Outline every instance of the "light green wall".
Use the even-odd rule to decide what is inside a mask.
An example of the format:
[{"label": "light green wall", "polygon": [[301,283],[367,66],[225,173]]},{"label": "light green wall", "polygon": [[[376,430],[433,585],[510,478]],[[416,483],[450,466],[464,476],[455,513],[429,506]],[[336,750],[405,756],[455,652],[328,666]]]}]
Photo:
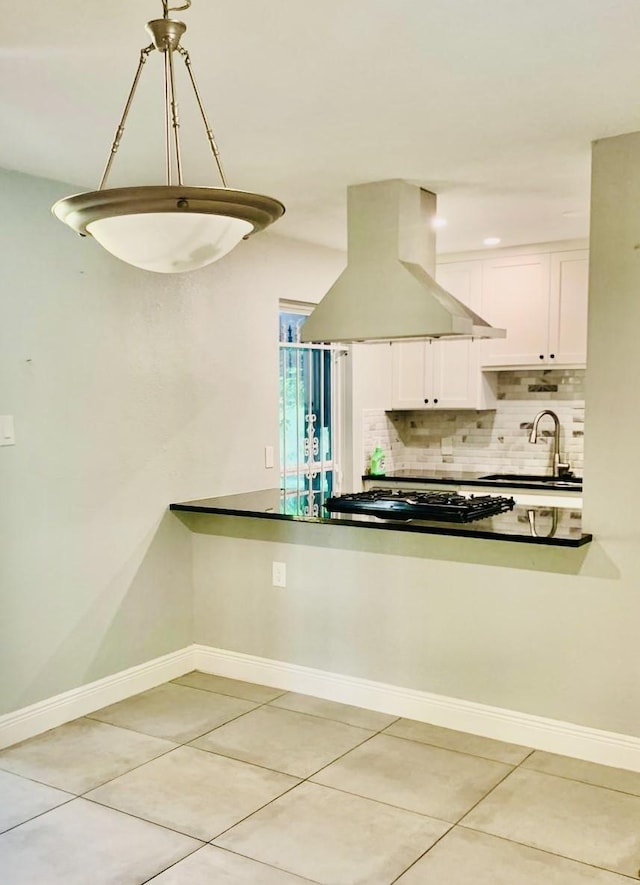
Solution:
[{"label": "light green wall", "polygon": [[264,470],[264,445],[277,446],[277,298],[318,298],[342,267],[342,255],[266,234],[246,242],[219,263],[190,275],[166,276],[142,272],[114,260],[91,241],[78,238],[49,214],[52,202],[73,190],[67,185],[0,170],[0,414],[14,414],[17,445],[0,448],[0,714],[185,646],[192,640],[191,538],[186,528],[166,512],[169,502],[277,485],[276,470]]},{"label": "light green wall", "polygon": [[[196,640],[205,644],[632,735],[640,737],[640,647],[636,633],[640,617],[640,521],[635,470],[640,429],[637,387],[640,371],[640,133],[597,143],[594,150],[589,352],[586,428],[584,522],[597,538],[589,548],[548,550],[531,545],[382,533],[345,527],[279,526],[254,520],[225,519],[201,521],[194,536]],[[287,562],[288,589],[271,588],[271,561]]]},{"label": "light green wall", "polygon": [[[277,444],[276,299],[317,299],[342,268],[342,256],[267,235],[248,242],[215,266],[184,278],[150,276],[114,261],[91,242],[78,240],[48,215],[48,205],[69,190],[65,185],[0,172],[0,250],[4,275],[0,293],[0,414],[14,414],[18,445],[0,449],[0,712],[17,708],[196,641],[217,646],[640,736],[640,654],[636,635],[640,612],[640,521],[634,511],[636,448],[640,433],[636,378],[640,377],[640,250],[633,231],[640,231],[640,135],[598,142],[594,155],[589,354],[585,460],[585,523],[598,540],[584,551],[549,550],[523,545],[417,537],[353,529],[285,525],[238,519],[219,520],[215,535],[192,533],[166,509],[167,502],[275,485],[274,473],[263,470],[263,445]],[[271,588],[271,560],[288,563],[288,589]],[[195,596],[192,603],[191,561],[192,541]]]}]

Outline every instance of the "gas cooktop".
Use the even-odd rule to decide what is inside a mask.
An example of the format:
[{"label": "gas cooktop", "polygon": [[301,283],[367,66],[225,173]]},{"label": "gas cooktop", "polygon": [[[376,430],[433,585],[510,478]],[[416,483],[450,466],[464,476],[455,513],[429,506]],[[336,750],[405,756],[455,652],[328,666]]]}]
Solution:
[{"label": "gas cooktop", "polygon": [[376,516],[383,519],[398,520],[422,519],[461,523],[474,521],[513,509],[515,502],[513,498],[493,495],[463,495],[456,492],[423,491],[375,488],[364,492],[352,493],[328,498],[324,506],[330,512],[363,514]]}]

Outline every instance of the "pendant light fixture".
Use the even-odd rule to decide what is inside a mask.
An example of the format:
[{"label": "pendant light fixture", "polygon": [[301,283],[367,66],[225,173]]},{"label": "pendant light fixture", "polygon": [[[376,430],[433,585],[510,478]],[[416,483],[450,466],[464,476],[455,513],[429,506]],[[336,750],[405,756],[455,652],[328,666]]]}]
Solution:
[{"label": "pendant light fixture", "polygon": [[[139,63],[109,155],[98,190],[68,197],[57,202],[52,208],[54,214],[82,236],[90,235],[117,258],[143,269],[163,273],[177,273],[197,269],[215,261],[231,251],[240,241],[265,228],[284,214],[284,206],[275,198],[228,188],[217,145],[206,115],[196,83],[189,54],[179,43],[187,25],[169,17],[169,12],[189,9],[191,0],[178,7],[170,7],[167,0],[163,0],[163,18],[148,22],[146,28],[154,42],[141,50]],[[164,56],[164,83],[166,184],[106,189],[106,183],[123,135],[126,122],[147,57],[156,50]],[[185,64],[223,187],[184,186],[174,70],[175,52],[181,56]]]}]

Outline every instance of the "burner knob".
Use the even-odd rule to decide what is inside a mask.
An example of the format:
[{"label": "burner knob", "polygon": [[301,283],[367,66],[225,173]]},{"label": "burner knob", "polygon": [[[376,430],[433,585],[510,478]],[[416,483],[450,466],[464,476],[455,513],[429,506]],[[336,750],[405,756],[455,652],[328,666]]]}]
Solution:
[{"label": "burner knob", "polygon": [[429,403],[429,399],[427,398],[425,398],[424,401],[425,404],[428,404]]}]

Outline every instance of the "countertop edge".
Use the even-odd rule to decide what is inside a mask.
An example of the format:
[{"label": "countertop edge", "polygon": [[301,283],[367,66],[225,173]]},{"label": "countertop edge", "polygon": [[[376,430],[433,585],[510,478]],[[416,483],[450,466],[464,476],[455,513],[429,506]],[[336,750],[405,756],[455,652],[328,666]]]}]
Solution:
[{"label": "countertop edge", "polygon": [[494,532],[468,529],[462,524],[452,523],[450,527],[439,525],[415,525],[383,522],[379,523],[366,522],[355,519],[342,518],[338,519],[302,516],[216,505],[206,505],[195,502],[169,504],[170,511],[264,519],[332,526],[345,526],[377,530],[416,533],[505,542],[532,544],[540,546],[567,547],[577,548],[590,543],[593,539],[592,533],[583,533],[578,538],[535,537],[531,535],[505,534]]},{"label": "countertop edge", "polygon": [[583,495],[583,484],[572,486],[558,485],[551,482],[539,483],[523,481],[494,480],[482,479],[476,476],[472,477],[450,476],[446,477],[429,475],[409,474],[396,475],[390,474],[363,474],[360,479],[364,482],[389,482],[398,483],[402,482],[431,483],[442,485],[449,485],[493,488],[497,490],[516,489],[522,489],[546,492],[553,492],[557,494],[570,494]]}]

